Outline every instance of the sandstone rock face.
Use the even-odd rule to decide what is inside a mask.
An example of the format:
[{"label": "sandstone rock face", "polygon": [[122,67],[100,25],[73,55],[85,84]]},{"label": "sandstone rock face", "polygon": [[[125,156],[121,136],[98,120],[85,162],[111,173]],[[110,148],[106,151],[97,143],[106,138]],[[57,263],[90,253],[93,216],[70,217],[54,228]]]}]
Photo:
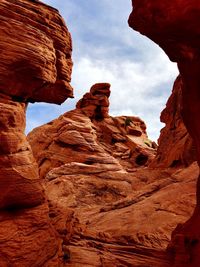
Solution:
[{"label": "sandstone rock face", "polygon": [[37,1],[19,0],[12,1],[2,0],[0,4],[0,33],[1,37],[0,44],[1,57],[0,64],[0,110],[1,114],[0,127],[0,185],[1,189],[0,200],[0,266],[4,267],[13,266],[27,267],[32,266],[61,266],[61,260],[63,256],[61,241],[56,230],[52,225],[49,216],[49,208],[45,197],[43,185],[39,176],[38,167],[24,133],[25,127],[25,115],[27,102],[42,101],[61,104],[67,97],[72,96],[72,89],[69,83],[72,65],[71,56],[71,40],[70,35],[61,17],[57,11]]},{"label": "sandstone rock face", "polygon": [[[199,122],[200,106],[200,78],[199,71],[200,67],[199,52],[199,32],[200,16],[199,18],[200,5],[199,1],[195,0],[190,1],[188,0],[160,1],[156,0],[133,0],[134,9],[129,19],[130,26],[149,37],[163,48],[170,58],[172,60],[177,62],[182,80],[183,114],[183,119],[187,129],[194,141],[197,153],[198,162],[200,163],[200,126]],[[177,228],[173,235],[171,247],[174,257],[174,266],[180,267],[187,266],[200,266],[200,259],[199,255],[200,249],[200,232],[199,228],[200,216],[200,210],[199,206],[200,198],[200,182],[197,183],[197,204],[193,215],[190,220],[181,227]]]},{"label": "sandstone rock face", "polygon": [[1,37],[0,44],[0,51],[3,51],[0,63],[0,92],[13,97],[14,99],[24,101],[40,101],[60,104],[69,97],[72,97],[72,89],[70,85],[72,64],[71,55],[72,48],[70,35],[63,20],[56,10],[48,6],[41,3],[28,0],[2,0],[0,6],[0,33]]},{"label": "sandstone rock face", "polygon": [[0,99],[0,110],[1,114],[0,131],[0,184],[1,188],[0,203],[0,209],[5,208],[11,208],[36,206],[44,201],[44,197],[41,184],[39,180],[38,169],[29,144],[28,143],[24,134],[25,126],[25,104],[14,102],[8,97],[1,94]]},{"label": "sandstone rock face", "polygon": [[195,206],[195,187],[198,174],[198,165],[195,163],[186,169],[181,169],[175,172],[170,169],[162,171],[158,169],[138,168],[133,172],[127,172],[123,170],[115,168],[106,169],[104,164],[95,163],[92,165],[83,163],[74,162],[63,165],[48,172],[45,178],[45,183],[46,193],[50,207],[50,215],[52,223],[63,239],[63,246],[65,266],[130,266],[139,267],[143,266],[170,267],[170,259],[165,252],[170,239],[171,233],[178,223],[183,223],[186,219],[190,217]]},{"label": "sandstone rock face", "polygon": [[[0,65],[0,107],[1,113],[0,130],[0,184],[1,188],[0,201],[0,266],[27,267],[102,266],[130,266],[139,267],[143,266],[168,267],[172,265],[170,256],[174,256],[175,262],[181,266],[192,259],[192,266],[198,266],[198,237],[195,232],[199,225],[194,227],[194,234],[191,238],[191,226],[194,226],[193,219],[188,223],[189,227],[181,226],[174,231],[172,244],[168,248],[169,254],[164,253],[172,231],[178,223],[182,223],[191,216],[195,203],[195,186],[198,174],[198,165],[194,163],[186,169],[173,170],[175,169],[159,170],[147,167],[154,157],[157,147],[148,139],[144,122],[138,117],[110,117],[108,113],[110,90],[110,85],[106,83],[95,84],[87,94],[78,102],[75,110],[68,112],[51,122],[34,130],[28,137],[33,150],[33,154],[24,134],[25,122],[25,114],[27,102],[42,101],[59,104],[72,95],[72,89],[69,83],[72,65],[71,56],[71,40],[70,35],[62,19],[56,10],[36,0],[2,0],[0,4],[0,33],[2,37],[0,41],[1,58]],[[184,236],[188,228],[188,235]]]},{"label": "sandstone rock face", "polygon": [[162,111],[161,116],[161,121],[167,125],[162,129],[158,142],[158,148],[155,160],[151,163],[151,167],[161,167],[163,168],[172,167],[189,166],[192,162],[196,161],[196,156],[195,147],[194,143],[187,130],[183,122],[182,113],[182,81],[180,75],[176,80],[173,88],[172,93],[166,105],[166,108]]},{"label": "sandstone rock face", "polygon": [[52,226],[49,219],[49,210],[48,205],[44,204],[38,206],[31,209],[18,209],[6,211],[0,211],[0,266],[4,267],[13,266],[13,267],[26,266],[27,267],[32,266],[36,267],[41,266],[59,266],[59,259],[58,255],[62,256],[62,251],[58,250],[60,243],[59,239],[56,235],[55,230]]},{"label": "sandstone rock face", "polygon": [[100,164],[108,170],[119,170],[123,168],[128,170],[138,166],[143,166],[152,160],[155,154],[155,150],[152,143],[148,138],[146,132],[146,127],[144,123],[140,118],[134,117],[109,117],[108,110],[109,103],[108,98],[110,95],[109,85],[104,83],[93,85],[89,93],[85,94],[83,98],[77,103],[77,108],[64,114],[57,119],[47,124],[35,129],[28,135],[28,139],[32,147],[34,156],[38,163],[41,177],[44,177],[49,170],[67,163],[76,162],[88,164],[92,165],[96,163]]},{"label": "sandstone rock face", "polygon": [[77,108],[82,110],[85,115],[91,119],[100,120],[105,119],[103,118],[109,117],[108,112],[109,103],[108,99],[110,95],[110,84],[106,83],[99,83],[101,84],[96,84],[91,87],[90,92],[85,94],[82,99],[80,99],[76,106]]},{"label": "sandstone rock face", "polygon": [[165,252],[172,232],[178,223],[182,223],[190,217],[195,205],[195,186],[198,175],[198,167],[196,162],[186,169],[170,169],[164,170],[146,167],[154,157],[156,151],[154,145],[147,137],[145,124],[141,119],[134,117],[110,117],[108,114],[110,90],[110,84],[95,84],[77,104],[76,109],[66,113],[53,121],[35,129],[29,134],[28,138],[39,166],[40,176],[44,179],[45,190],[49,205],[49,214],[52,224],[62,240],[63,262],[64,266],[131,266],[138,267],[145,266],[170,267],[170,258]]}]

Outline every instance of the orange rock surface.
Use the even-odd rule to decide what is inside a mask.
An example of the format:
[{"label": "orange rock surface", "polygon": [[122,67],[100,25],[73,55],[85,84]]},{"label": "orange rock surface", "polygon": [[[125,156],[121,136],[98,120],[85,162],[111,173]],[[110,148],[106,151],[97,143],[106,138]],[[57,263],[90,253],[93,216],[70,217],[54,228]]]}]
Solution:
[{"label": "orange rock surface", "polygon": [[[199,46],[200,42],[199,35],[200,27],[199,29],[200,19],[199,13],[200,9],[200,2],[197,0],[175,0],[170,2],[165,0],[161,1],[155,0],[133,0],[133,11],[129,19],[129,25],[136,30],[149,37],[163,48],[171,60],[177,62],[183,84],[182,85],[182,104],[183,108],[182,112],[184,122],[188,131],[193,139],[196,148],[198,161],[200,164],[200,125],[199,121],[200,107],[200,79],[199,70],[200,66],[199,53]],[[200,217],[200,209],[199,205],[200,199],[200,183],[198,180],[197,187],[197,204],[193,216],[183,225],[177,228],[172,237],[171,251],[173,255],[174,266],[179,267],[189,266],[194,267],[200,266],[200,231],[199,227]]]},{"label": "orange rock surface", "polygon": [[[53,225],[63,240],[64,266],[148,266],[165,267],[170,266],[170,258],[166,251],[172,232],[178,223],[182,223],[190,217],[195,206],[195,186],[198,175],[198,166],[196,162],[187,168],[164,168],[147,167],[156,154],[155,146],[147,137],[145,124],[141,119],[134,117],[110,117],[108,114],[110,90],[110,84],[95,84],[77,104],[77,108],[64,114],[51,122],[35,129],[27,136],[32,147],[34,155],[39,165],[40,176],[44,178],[45,190],[50,209],[50,216]],[[178,123],[175,135],[183,130]],[[174,109],[173,102],[169,101],[169,110]],[[180,145],[183,154],[186,147]],[[167,144],[174,148],[173,142]]]},{"label": "orange rock surface", "polygon": [[92,165],[96,163],[101,164],[105,169],[109,170],[113,169],[118,170],[124,168],[128,171],[135,167],[147,165],[152,159],[156,152],[154,146],[147,136],[146,131],[146,125],[140,118],[123,116],[119,117],[112,117],[108,115],[109,100],[110,92],[110,85],[102,83],[98,84],[92,86],[90,92],[85,94],[81,100],[77,103],[77,108],[64,114],[57,119],[43,126],[36,128],[28,135],[28,139],[32,147],[33,153],[39,165],[40,176],[44,177],[49,170],[67,163],[76,162]]},{"label": "orange rock surface", "polygon": [[[199,170],[193,150],[180,116],[180,110],[174,107],[181,105],[179,79],[162,117],[167,126],[161,135],[156,160],[156,145],[147,138],[145,123],[139,118],[123,116],[119,117],[109,117],[110,84],[104,83],[94,84],[77,104],[76,109],[68,112],[51,122],[35,129],[28,136],[29,144],[24,133],[27,102],[41,101],[60,104],[68,97],[73,96],[70,81],[72,64],[71,55],[71,37],[58,11],[36,0],[1,0],[0,5],[0,48],[2,52],[0,63],[0,109],[1,113],[0,128],[0,267],[31,267],[97,266],[170,267],[173,259],[177,267],[185,267],[190,260],[192,267],[198,266],[198,209],[187,225],[183,224],[192,214],[195,204],[195,188]],[[196,131],[198,127],[196,113],[198,109],[194,101],[191,111],[194,116],[194,122],[189,119],[188,102],[198,96],[195,91],[198,84],[196,66],[191,58],[190,71],[184,61],[179,62],[184,88],[183,99],[187,88],[195,94],[183,101],[184,117],[192,137],[198,142]],[[178,147],[181,153],[171,153],[168,160],[165,147],[177,152],[174,146],[174,140],[179,140]],[[164,12],[165,2],[154,0],[156,4],[160,3],[159,10]],[[150,1],[144,1],[147,12],[152,12]],[[182,164],[169,168],[165,168],[173,165],[174,160],[180,160]],[[144,10],[136,1],[136,13]],[[173,5],[180,3],[175,0],[168,11],[171,15]],[[166,140],[165,136],[174,133],[171,140]],[[162,169],[156,168],[161,162],[165,165]],[[195,18],[188,15],[186,20],[191,21]],[[176,227],[169,247],[171,233]],[[187,137],[181,138],[183,131]],[[183,27],[180,22],[176,27]],[[174,117],[168,116],[173,111]],[[181,10],[180,15],[185,20]],[[170,29],[176,30],[174,26]]]},{"label": "orange rock surface", "polygon": [[65,266],[129,266],[140,267],[142,266],[171,267],[170,258],[165,252],[171,237],[171,233],[178,223],[182,223],[191,216],[195,203],[195,186],[198,175],[198,167],[196,163],[185,169],[174,172],[163,170],[163,171],[146,168],[137,169],[132,173],[120,170],[107,170],[103,165],[95,164],[91,165],[73,162],[51,170],[46,176],[45,180],[47,197],[50,205],[50,216],[55,227],[62,234],[63,240],[63,249],[65,257]]},{"label": "orange rock surface", "polygon": [[43,186],[39,176],[37,164],[33,156],[32,151],[24,133],[25,127],[25,113],[28,102],[42,101],[61,104],[67,97],[72,96],[72,89],[69,83],[70,81],[72,63],[71,58],[71,37],[60,15],[56,10],[36,1],[22,0],[11,1],[3,0],[0,4],[0,49],[1,53],[0,68],[0,109],[1,113],[0,128],[0,186],[1,190],[0,199],[0,266],[5,267],[12,266],[17,267],[61,266],[60,259],[63,254],[60,239],[49,218],[49,208],[46,199]]},{"label": "orange rock surface", "polygon": [[42,3],[29,0],[16,0],[16,1],[2,0],[0,6],[0,25],[1,23],[0,32],[1,37],[0,44],[0,51],[4,51],[1,56],[0,67],[0,92],[13,97],[17,101],[31,102],[40,101],[60,104],[69,97],[72,97],[72,89],[70,85],[72,64],[71,56],[72,48],[70,33],[69,33],[63,20],[56,10]]}]

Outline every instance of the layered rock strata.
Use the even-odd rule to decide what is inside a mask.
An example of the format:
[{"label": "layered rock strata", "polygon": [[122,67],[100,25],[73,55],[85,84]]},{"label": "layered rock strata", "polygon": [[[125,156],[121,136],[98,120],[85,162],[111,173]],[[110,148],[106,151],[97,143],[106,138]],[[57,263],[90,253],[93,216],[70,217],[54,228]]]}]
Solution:
[{"label": "layered rock strata", "polygon": [[[199,1],[195,0],[190,1],[188,0],[161,1],[155,0],[133,0],[133,11],[129,19],[129,25],[136,30],[150,38],[162,47],[172,61],[177,61],[183,84],[182,88],[183,100],[183,119],[187,129],[194,141],[197,152],[197,157],[199,163],[200,161],[200,126],[199,122],[200,106],[200,80],[199,69],[200,65],[199,54],[199,32],[200,16],[199,18],[200,5]],[[199,255],[200,249],[200,231],[198,225],[200,221],[200,209],[199,205],[200,197],[200,182],[197,183],[197,204],[193,215],[189,221],[182,226],[177,228],[173,235],[171,248],[174,256],[174,266],[200,266],[200,259]]]},{"label": "layered rock strata", "polygon": [[0,204],[0,266],[55,266],[60,266],[60,259],[63,255],[60,240],[49,219],[49,209],[46,201],[43,187],[39,175],[37,165],[24,133],[25,127],[25,113],[28,102],[42,101],[60,104],[68,97],[72,96],[72,89],[69,83],[70,79],[72,63],[71,58],[71,37],[59,13],[54,9],[37,1],[21,0],[10,1],[4,0],[0,2],[0,49],[1,53],[0,68],[0,109],[1,113],[0,130],[0,185],[1,189]]},{"label": "layered rock strata", "polygon": [[195,205],[195,186],[198,175],[198,167],[196,162],[186,169],[178,168],[159,169],[147,167],[156,152],[155,146],[147,137],[145,124],[141,119],[134,117],[110,117],[108,113],[109,106],[110,84],[94,84],[77,104],[76,109],[68,112],[51,122],[35,129],[27,136],[32,147],[34,155],[39,165],[40,176],[44,179],[46,195],[48,199],[52,224],[59,234],[62,240],[64,255],[63,259],[65,266],[131,266],[138,267],[145,266],[170,267],[170,258],[165,251],[170,239],[171,233],[178,223],[182,223],[190,217]]},{"label": "layered rock strata", "polygon": [[26,104],[12,101],[11,97],[1,94],[0,97],[0,110],[1,114],[0,131],[0,184],[2,192],[0,198],[0,209],[13,208],[24,208],[38,205],[44,202],[44,196],[39,178],[37,165],[33,157],[31,149],[24,134],[25,126],[25,114]]},{"label": "layered rock strata", "polygon": [[126,172],[125,170],[109,169],[102,164],[95,163],[92,165],[76,162],[72,162],[51,170],[47,174],[45,178],[45,183],[46,193],[50,207],[50,216],[54,226],[62,236],[65,266],[91,266],[95,267],[100,266],[129,266],[140,267],[144,266],[167,267],[171,267],[170,258],[165,251],[171,237],[171,233],[178,223],[182,223],[190,217],[195,206],[195,187],[198,174],[198,167],[195,163],[186,169],[181,169],[175,172],[170,169],[162,171],[158,169],[138,168],[133,172]]},{"label": "layered rock strata", "polygon": [[[0,4],[0,32],[1,36],[0,45],[1,54],[0,69],[0,108],[2,118],[0,124],[0,184],[2,189],[0,199],[0,266],[46,267],[63,266],[145,266],[166,267],[170,266],[170,255],[174,255],[178,267],[193,259],[192,266],[198,266],[198,261],[194,249],[198,249],[198,239],[196,234],[192,240],[190,235],[185,237],[178,228],[174,233],[172,246],[168,248],[172,254],[166,255],[165,250],[170,238],[170,234],[178,223],[182,223],[190,217],[195,204],[195,186],[199,167],[194,163],[186,169],[173,170],[175,169],[158,170],[147,167],[155,155],[155,144],[148,139],[144,122],[138,117],[112,117],[108,114],[110,90],[110,85],[106,83],[93,85],[89,92],[78,102],[75,110],[68,112],[51,122],[34,130],[29,136],[35,159],[24,134],[26,106],[28,102],[42,101],[59,104],[72,95],[72,89],[69,83],[72,65],[71,56],[71,37],[62,19],[56,10],[38,1],[23,0],[3,0]],[[185,233],[185,226],[180,230]]]},{"label": "layered rock strata", "polygon": [[89,93],[86,93],[83,97],[77,104],[77,108],[64,114],[57,119],[43,126],[36,128],[28,135],[28,139],[32,147],[34,155],[38,163],[41,177],[45,176],[47,172],[54,168],[67,163],[76,162],[88,164],[92,165],[96,163],[103,165],[107,170],[115,168],[117,170],[124,168],[127,170],[140,166],[145,166],[151,161],[155,154],[155,149],[154,145],[147,137],[145,124],[140,118],[123,116],[119,117],[112,117],[108,115],[110,88],[110,84],[100,83],[92,86]]},{"label": "layered rock strata", "polygon": [[71,86],[70,86],[72,63],[71,57],[72,47],[71,38],[69,33],[63,20],[56,10],[40,2],[36,2],[29,0],[2,0],[0,6],[0,33],[1,37],[0,44],[1,57],[0,66],[0,92],[13,97],[15,101],[31,102],[40,101],[60,104],[73,95]]}]

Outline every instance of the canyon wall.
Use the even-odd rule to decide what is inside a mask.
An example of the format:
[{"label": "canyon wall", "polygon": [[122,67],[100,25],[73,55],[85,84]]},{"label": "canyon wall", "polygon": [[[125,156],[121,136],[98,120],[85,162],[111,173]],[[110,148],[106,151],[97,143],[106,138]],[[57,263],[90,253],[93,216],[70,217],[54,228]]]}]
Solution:
[{"label": "canyon wall", "polygon": [[[199,49],[200,45],[199,32],[200,17],[199,16],[200,4],[198,0],[176,0],[172,1],[144,0],[133,0],[133,11],[130,16],[129,21],[129,25],[134,29],[147,36],[159,45],[167,54],[171,60],[177,62],[183,84],[182,87],[183,109],[182,113],[184,122],[188,131],[193,139],[197,153],[198,162],[200,162],[200,126],[199,122],[200,106],[200,81],[199,68],[200,70]],[[197,204],[193,216],[184,225],[177,227],[172,236],[172,242],[170,246],[170,250],[173,255],[174,266],[193,266],[195,267],[200,265],[200,259],[199,255],[200,249],[200,233],[198,225],[200,220],[200,209],[199,205],[200,197],[200,184],[198,181],[197,186]]]},{"label": "canyon wall", "polygon": [[[188,261],[192,261],[193,266],[198,266],[198,227],[193,227],[197,219],[192,217],[187,226],[183,224],[192,214],[195,204],[195,187],[198,174],[198,166],[195,162],[186,168],[195,159],[192,143],[182,123],[180,113],[175,107],[180,100],[180,79],[175,84],[175,88],[162,117],[166,124],[166,128],[160,138],[158,152],[155,158],[157,145],[148,138],[144,121],[137,117],[131,116],[110,117],[109,109],[110,83],[95,84],[79,101],[75,109],[44,125],[33,130],[26,139],[24,132],[25,126],[25,115],[28,102],[44,102],[60,104],[68,98],[73,96],[72,88],[70,84],[72,65],[71,55],[72,49],[70,34],[63,20],[56,9],[50,7],[37,0],[1,0],[0,5],[0,49],[1,53],[0,68],[0,108],[1,112],[0,129],[0,183],[1,187],[0,206],[0,266],[12,267],[103,266],[143,266],[170,267],[172,257],[178,266],[183,267]],[[197,116],[191,123],[183,92],[183,118],[191,127],[187,126],[192,136],[196,137]],[[168,161],[165,146],[172,146],[178,135],[180,153],[172,153]],[[184,93],[191,86],[186,64],[179,66],[185,76],[183,80]],[[169,166],[178,160],[182,161],[180,165],[172,166],[178,168],[148,168],[149,164]],[[190,56],[191,64],[190,75],[197,77],[196,66]],[[168,246],[171,234],[178,223],[179,227],[174,231],[171,245]],[[173,138],[166,141],[165,136],[170,134],[174,128]],[[168,121],[168,115],[172,110],[174,115]],[[199,112],[194,102],[194,112]],[[195,78],[192,87],[197,86]],[[194,217],[199,216],[197,208]],[[191,236],[190,225],[194,231]],[[164,1],[159,8],[165,7]],[[148,8],[150,3],[144,1]],[[167,245],[169,253],[165,252]]]},{"label": "canyon wall", "polygon": [[0,130],[0,184],[1,188],[0,205],[0,266],[53,266],[54,259],[59,266],[59,258],[62,258],[61,242],[49,219],[49,210],[44,191],[43,184],[39,176],[38,167],[24,133],[25,127],[25,114],[28,102],[42,101],[59,104],[72,95],[72,90],[70,82],[72,62],[71,57],[71,38],[67,28],[60,15],[56,10],[36,1],[23,0],[2,0],[0,4],[0,49],[1,53],[0,68],[0,107],[1,113]]},{"label": "canyon wall", "polygon": [[193,162],[197,160],[196,151],[194,143],[187,130],[183,121],[182,111],[183,107],[182,102],[182,88],[183,84],[180,76],[178,76],[174,84],[172,92],[166,104],[165,109],[161,113],[160,118],[161,122],[165,123],[165,127],[161,130],[160,135],[158,141],[158,146],[156,156],[154,160],[150,163],[150,167],[161,168],[173,167],[174,168],[187,167]]}]

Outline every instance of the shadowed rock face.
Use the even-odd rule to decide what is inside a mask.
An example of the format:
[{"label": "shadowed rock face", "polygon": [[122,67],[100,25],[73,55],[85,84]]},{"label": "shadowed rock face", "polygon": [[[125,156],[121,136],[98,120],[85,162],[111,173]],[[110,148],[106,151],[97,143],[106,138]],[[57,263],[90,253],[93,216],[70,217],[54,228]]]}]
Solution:
[{"label": "shadowed rock face", "polygon": [[[176,0],[172,1],[144,0],[133,0],[133,11],[129,19],[129,25],[134,29],[149,37],[162,47],[172,61],[177,61],[183,84],[182,89],[183,105],[183,109],[182,113],[184,122],[188,131],[192,137],[196,146],[198,163],[200,163],[200,125],[199,121],[200,107],[200,47],[200,40],[199,36],[200,32],[200,2],[197,0]],[[200,216],[200,182],[197,183],[197,203],[195,211],[191,219],[181,227],[178,227],[173,236],[171,248],[174,254],[174,262],[175,266],[200,266],[200,232],[199,228]]]},{"label": "shadowed rock face", "polygon": [[2,0],[0,6],[0,33],[1,37],[0,44],[1,57],[0,66],[0,92],[13,97],[17,101],[29,101],[31,102],[40,101],[60,104],[73,95],[71,86],[70,85],[72,65],[71,55],[72,49],[71,38],[69,33],[63,20],[56,10],[40,2],[36,2],[28,0]]},{"label": "shadowed rock face", "polygon": [[168,100],[165,108],[162,112],[160,118],[161,122],[165,123],[165,127],[161,131],[160,136],[158,140],[158,147],[156,156],[150,166],[153,167],[160,167],[164,168],[169,167],[174,167],[189,166],[192,162],[196,161],[196,154],[195,147],[194,143],[187,130],[183,122],[182,113],[182,88],[183,84],[180,76],[178,76],[174,84],[171,96]]},{"label": "shadowed rock face", "polygon": [[171,1],[163,0],[162,2],[158,0],[133,0],[133,11],[129,18],[129,25],[134,29],[147,36],[163,48],[172,61],[178,62],[181,60],[186,59],[191,60],[195,58],[198,53],[200,42],[199,38],[200,30],[198,26],[200,22],[199,12],[200,4],[198,0],[175,0]]}]

